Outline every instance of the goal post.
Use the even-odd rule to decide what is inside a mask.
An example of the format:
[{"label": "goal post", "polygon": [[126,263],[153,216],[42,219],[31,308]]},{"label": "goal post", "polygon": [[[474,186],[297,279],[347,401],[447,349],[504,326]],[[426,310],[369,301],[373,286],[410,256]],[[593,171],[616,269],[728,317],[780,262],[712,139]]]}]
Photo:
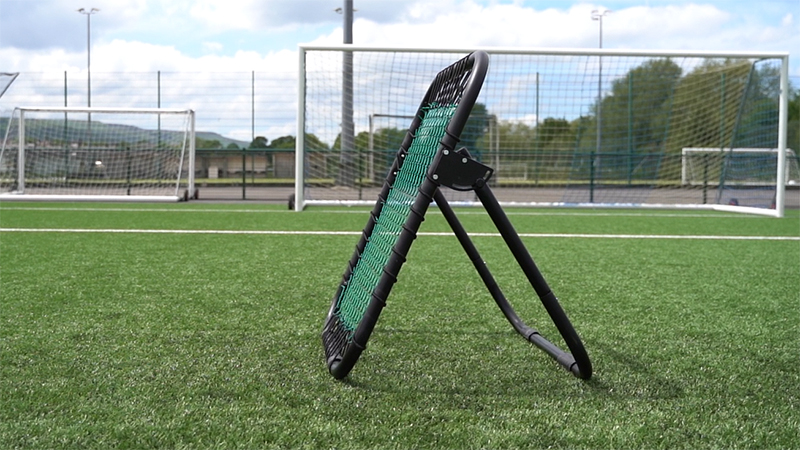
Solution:
[{"label": "goal post", "polygon": [[[788,105],[788,52],[633,51],[606,49],[546,49],[484,48],[492,62],[486,82],[462,136],[461,145],[494,170],[493,190],[503,206],[613,207],[729,210],[783,217],[786,201],[786,153]],[[426,81],[447,61],[476,49],[385,48],[347,45],[322,46],[300,45],[294,206],[299,211],[308,205],[339,204],[345,205],[372,204],[399,144],[397,132],[407,127],[415,106],[405,99],[422,96]],[[682,182],[683,148],[774,149],[774,170],[763,187],[775,201],[754,206],[730,204],[716,188],[736,185],[722,180],[705,187]],[[352,93],[343,96],[344,63],[352,60]],[[476,205],[475,196],[457,197],[458,193],[448,193],[451,204]],[[353,138],[342,138],[342,124],[353,120]],[[793,205],[797,202],[797,188],[789,186]],[[758,167],[760,156],[749,167]]]},{"label": "goal post", "polygon": [[0,200],[135,201],[177,201],[195,198],[195,112],[189,109],[145,108],[17,107],[9,118],[0,118],[5,133],[0,151]]},{"label": "goal post", "polygon": [[[779,149],[741,148],[683,148],[682,155],[681,182],[683,186],[691,186],[702,189],[705,198],[713,194],[712,202],[719,205],[721,210],[726,207],[753,208],[754,212],[773,211],[777,209],[778,202],[786,200],[778,198],[778,193],[800,187],[800,161],[796,153],[788,148],[783,152],[784,162],[781,172],[784,176],[777,176],[781,153]],[[781,188],[776,187],[782,184]]]}]

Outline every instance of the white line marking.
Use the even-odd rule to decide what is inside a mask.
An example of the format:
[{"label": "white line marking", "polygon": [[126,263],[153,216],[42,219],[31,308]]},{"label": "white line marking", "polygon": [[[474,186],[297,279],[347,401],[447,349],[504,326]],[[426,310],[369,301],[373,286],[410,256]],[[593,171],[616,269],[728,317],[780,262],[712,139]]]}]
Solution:
[{"label": "white line marking", "polygon": [[206,209],[180,208],[130,208],[116,207],[104,208],[82,207],[10,207],[2,206],[0,210],[29,211],[58,211],[81,212],[161,212],[180,213],[185,212],[206,213],[288,213],[293,211],[278,209]]},{"label": "white line marking", "polygon": [[340,235],[345,236],[356,235],[360,235],[362,232],[350,231],[296,231],[266,230],[180,230],[158,229],[67,229],[45,228],[0,228],[0,232],[39,232],[62,233],[104,233],[141,234],[217,234],[240,235]]},{"label": "white line marking", "polygon": [[[506,216],[578,216],[601,217],[663,217],[686,218],[739,218],[746,219],[759,217],[750,215],[741,214],[712,212],[706,213],[674,213],[649,211],[645,212],[562,211],[516,211],[512,208],[506,210]],[[207,209],[185,208],[130,208],[116,207],[104,208],[82,207],[35,207],[13,206],[1,206],[0,210],[15,211],[62,211],[85,212],[168,212],[191,213],[276,213],[281,214],[294,212],[287,209]],[[337,209],[317,209],[308,212],[316,213],[347,214],[366,214],[371,208],[364,207],[348,208]],[[467,208],[459,209],[459,215],[486,215],[484,211],[471,211]],[[434,206],[429,212],[438,212]]]},{"label": "white line marking", "polygon": [[[134,234],[202,234],[237,235],[288,235],[311,236],[361,236],[361,231],[308,231],[286,230],[179,230],[157,229],[70,229],[48,228],[0,228],[0,232],[64,233],[111,233]],[[530,238],[574,238],[597,239],[660,239],[683,240],[747,240],[770,241],[800,241],[800,236],[736,236],[714,235],[646,235],[624,234],[588,234],[578,233],[574,234],[560,233],[520,233],[519,237]],[[449,237],[454,236],[452,232],[420,232],[417,236]],[[499,233],[474,232],[469,234],[473,237],[500,237]]]}]

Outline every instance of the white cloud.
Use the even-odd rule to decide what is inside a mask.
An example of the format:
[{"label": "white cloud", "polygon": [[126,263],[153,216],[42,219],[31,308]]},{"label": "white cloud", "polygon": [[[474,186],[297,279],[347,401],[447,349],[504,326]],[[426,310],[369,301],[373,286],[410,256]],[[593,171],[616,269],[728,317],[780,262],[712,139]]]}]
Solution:
[{"label": "white cloud", "polygon": [[224,49],[224,45],[218,42],[203,42],[202,46],[205,53],[217,53]]},{"label": "white cloud", "polygon": [[256,1],[251,0],[237,0],[233,8],[230,0],[194,0],[189,10],[190,16],[197,20],[203,26],[210,27],[216,31],[223,31],[231,29],[241,29],[250,30],[255,29],[256,23],[256,17],[253,13]]},{"label": "white cloud", "polygon": [[[332,12],[341,2],[313,0],[93,0],[102,11],[93,18],[93,44],[138,41],[161,46],[173,46],[182,54],[199,57],[206,53],[230,52],[238,47],[254,50],[274,48],[275,42],[291,51],[298,42],[341,43],[341,16]],[[356,44],[435,47],[452,46],[597,47],[598,23],[591,20],[591,10],[600,7],[591,3],[564,3],[565,7],[539,9],[519,0],[508,2],[469,0],[357,0],[354,35]],[[793,11],[782,12],[768,23],[755,13],[744,16],[716,0],[694,3],[677,2],[673,5],[648,7],[625,1],[604,19],[604,46],[611,48],[794,50],[800,47],[800,31]],[[64,48],[66,53],[85,50],[85,21],[74,10],[85,5],[78,0],[3,0],[3,12],[0,16],[0,47],[13,46],[29,49]],[[34,22],[42,24],[50,32],[33,35],[24,32]],[[223,47],[203,46],[204,42],[220,43]],[[119,57],[129,57],[126,53],[116,52]],[[300,38],[292,43],[291,35]]]},{"label": "white cloud", "polygon": [[[219,108],[221,117],[236,117],[249,114],[250,71],[260,73],[259,90],[268,83],[270,74],[280,75],[268,91],[256,100],[260,108],[277,111],[295,111],[296,43],[311,30],[314,44],[339,44],[342,40],[341,16],[332,11],[341,1],[292,0],[94,0],[101,11],[93,20],[92,72],[100,73],[141,74],[144,78],[157,71],[187,74],[192,84],[181,93],[196,99],[199,109]],[[469,0],[357,0],[353,37],[357,45],[470,48],[480,46],[597,48],[599,23],[591,20],[591,11],[599,6],[591,3],[564,3],[565,7],[536,9],[519,0],[508,2]],[[605,48],[656,49],[796,51],[800,48],[800,27],[793,12],[780,13],[770,24],[755,16],[743,17],[720,2],[705,3],[701,0],[696,3],[677,3],[665,6],[629,6],[615,8],[602,22]],[[36,0],[36,8],[26,9],[29,0],[3,0],[0,21],[0,70],[53,74],[52,78],[63,78],[63,71],[69,71],[71,89],[84,88],[86,75],[85,20],[73,10],[86,5],[78,0]],[[243,73],[235,86],[243,92],[214,105],[208,95],[227,89],[214,73]],[[10,32],[29,28],[34,22],[53,32],[26,40],[10,39]],[[271,123],[268,137],[279,130],[282,135],[293,126],[290,117],[285,124]],[[800,59],[793,55],[791,75],[800,76]],[[230,130],[239,137],[250,134],[250,130]],[[154,88],[148,85],[141,90],[149,95]],[[287,93],[278,99],[274,92]]]},{"label": "white cloud", "polygon": [[717,43],[719,31],[730,19],[730,15],[713,6],[688,4],[690,5],[659,7],[655,8],[637,7],[629,8],[612,14],[606,18],[605,29],[609,37],[606,41],[609,47],[624,48],[682,49],[709,50],[722,50]]},{"label": "white cloud", "polygon": [[[566,9],[553,9],[537,10],[518,3],[480,5],[471,1],[459,2],[457,7],[453,7],[453,1],[448,1],[440,8],[416,3],[409,8],[408,21],[386,24],[366,19],[356,19],[354,25],[354,43],[360,44],[395,46],[444,47],[466,47],[470,46],[595,48],[598,44],[598,23],[591,20],[591,11],[597,7],[587,3],[578,4]],[[676,6],[654,7],[636,6],[615,11],[604,18],[604,46],[608,48],[626,48],[731,50],[746,46],[748,37],[742,36],[736,42],[724,37],[721,31],[731,20],[731,14],[710,5],[685,4]],[[326,35],[320,36],[314,44],[335,44],[341,42],[341,27]]]}]

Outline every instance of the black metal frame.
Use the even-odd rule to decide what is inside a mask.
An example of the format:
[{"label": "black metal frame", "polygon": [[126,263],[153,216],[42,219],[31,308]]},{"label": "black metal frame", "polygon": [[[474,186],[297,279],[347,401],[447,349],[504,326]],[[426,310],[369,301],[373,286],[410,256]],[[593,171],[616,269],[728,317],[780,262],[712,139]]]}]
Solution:
[{"label": "black metal frame", "polygon": [[[438,187],[433,172],[444,150],[453,150],[465,125],[482,86],[488,66],[488,55],[483,52],[475,52],[441,71],[435,78],[422,101],[395,159],[360,239],[344,273],[340,284],[334,297],[324,325],[322,336],[326,354],[326,360],[330,373],[339,380],[347,375],[362,353],[400,270],[421,223]],[[358,325],[349,338],[345,338],[341,324],[335,314],[338,299],[346,287],[376,225],[380,219],[383,206],[395,181],[427,110],[432,105],[458,105],[440,142],[438,150],[411,208],[411,213],[405,223],[377,285],[373,290],[371,300]]]},{"label": "black metal frame", "polygon": [[[504,295],[478,251],[442,193],[438,189],[434,196],[434,200],[476,269],[496,303],[512,326],[519,334],[554,358],[559,364],[579,378],[590,379],[592,372],[591,362],[581,340],[554,294],[543,277],[530,254],[486,182],[492,171],[484,165],[486,176],[476,176],[472,178],[469,189],[474,191],[498,230],[565,341],[571,353],[567,353],[541,335],[538,330],[527,325],[517,314]],[[483,166],[471,158],[466,149],[462,149],[457,152],[458,158],[443,160],[447,166],[440,166],[437,171],[446,172],[459,170],[458,164]],[[448,187],[461,190],[467,190],[464,185],[467,180],[461,179],[457,185],[441,184]],[[471,170],[475,174],[479,174],[482,170]]]},{"label": "black metal frame", "polygon": [[[589,379],[592,371],[589,358],[579,337],[486,182],[492,175],[492,169],[473,159],[466,149],[454,150],[482,86],[488,66],[488,55],[483,52],[475,52],[439,73],[426,94],[403,142],[334,297],[323,328],[322,337],[329,371],[337,379],[344,378],[351,370],[364,350],[421,223],[430,204],[436,202],[500,309],[518,333],[550,355],[576,376],[583,379]],[[363,315],[358,325],[349,338],[345,338],[341,324],[335,313],[338,299],[345,288],[381,216],[382,209],[425,114],[425,108],[431,104],[458,105],[447,127],[436,154],[419,189],[408,217]],[[439,188],[439,186],[465,191],[473,190],[492,219],[565,341],[571,353],[563,351],[521,320],[503,294],[483,260]]]}]

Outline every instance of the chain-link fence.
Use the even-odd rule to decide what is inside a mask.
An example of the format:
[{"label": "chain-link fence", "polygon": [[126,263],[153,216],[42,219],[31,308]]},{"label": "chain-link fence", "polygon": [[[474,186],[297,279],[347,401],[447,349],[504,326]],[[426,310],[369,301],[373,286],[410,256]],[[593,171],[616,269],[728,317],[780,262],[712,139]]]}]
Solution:
[{"label": "chain-link fence", "polygon": [[[197,181],[201,199],[286,201],[293,190],[294,176],[294,144],[297,115],[297,70],[291,66],[275,70],[240,72],[209,71],[204,72],[91,72],[91,97],[88,90],[89,82],[86,71],[40,72],[21,72],[0,100],[0,123],[5,131],[3,118],[9,117],[16,106],[52,106],[139,107],[190,108],[197,112]],[[788,147],[800,147],[800,113],[789,111]],[[789,78],[794,99],[800,86],[800,75]],[[408,102],[413,108],[417,99],[409,98]],[[792,108],[797,108],[795,99]]]}]

